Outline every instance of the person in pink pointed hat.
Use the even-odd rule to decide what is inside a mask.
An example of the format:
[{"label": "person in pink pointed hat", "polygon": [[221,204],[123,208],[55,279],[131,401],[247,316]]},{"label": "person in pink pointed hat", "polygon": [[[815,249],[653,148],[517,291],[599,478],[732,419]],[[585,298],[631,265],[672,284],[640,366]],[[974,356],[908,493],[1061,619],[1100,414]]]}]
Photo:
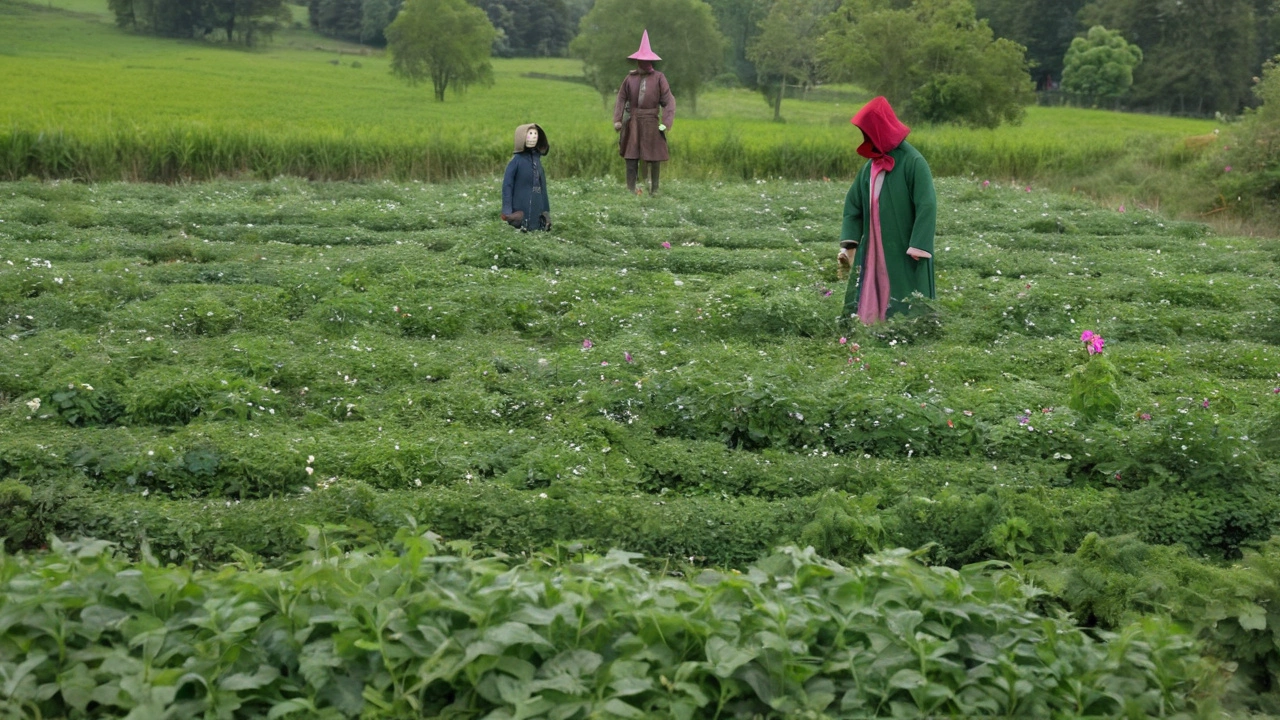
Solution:
[{"label": "person in pink pointed hat", "polygon": [[855,270],[846,290],[844,313],[869,325],[899,313],[911,313],[921,298],[936,298],[933,256],[937,209],[937,202],[931,171],[923,156],[906,139],[911,129],[900,122],[886,98],[876,96],[850,120],[861,131],[862,139],[856,153],[868,159],[846,195],[838,261],[842,270]]},{"label": "person in pink pointed hat", "polygon": [[630,192],[638,194],[636,185],[640,161],[644,161],[649,172],[651,194],[656,195],[659,189],[660,163],[668,161],[669,155],[665,133],[673,124],[676,104],[665,75],[654,68],[652,63],[662,59],[651,49],[647,30],[643,33],[639,50],[627,58],[636,61],[638,67],[628,74],[619,88],[614,113],[614,129],[619,132],[619,153],[626,161],[627,187]]}]

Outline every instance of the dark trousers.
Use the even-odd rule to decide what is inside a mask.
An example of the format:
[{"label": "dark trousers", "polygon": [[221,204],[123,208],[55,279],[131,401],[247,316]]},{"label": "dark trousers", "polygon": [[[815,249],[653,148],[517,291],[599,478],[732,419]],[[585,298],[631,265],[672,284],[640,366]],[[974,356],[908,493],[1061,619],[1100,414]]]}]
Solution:
[{"label": "dark trousers", "polygon": [[[626,159],[626,167],[627,189],[633,193],[636,191],[636,187],[640,161],[637,159]],[[651,194],[657,194],[659,188],[660,170],[660,163],[656,162],[647,162],[646,164],[649,171],[651,188]]]}]

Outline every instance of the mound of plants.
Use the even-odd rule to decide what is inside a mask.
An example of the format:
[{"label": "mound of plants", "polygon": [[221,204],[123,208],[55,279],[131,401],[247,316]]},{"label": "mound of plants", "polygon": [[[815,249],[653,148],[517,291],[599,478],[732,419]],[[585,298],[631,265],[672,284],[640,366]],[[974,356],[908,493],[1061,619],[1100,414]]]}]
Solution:
[{"label": "mound of plants", "polygon": [[476,555],[462,542],[443,547],[433,535],[406,529],[387,547],[353,547],[331,541],[330,530],[312,529],[309,550],[280,569],[263,568],[246,556],[235,565],[204,571],[162,565],[144,551],[140,562],[125,561],[104,542],[60,543],[39,556],[0,556],[0,717],[141,715],[308,717],[667,717],[981,715],[1024,716],[1185,716],[1212,711],[1221,688],[1193,640],[1163,621],[1147,620],[1111,632],[1090,632],[1031,610],[1037,592],[1014,572],[987,565],[954,569],[925,567],[902,551],[872,556],[862,566],[846,567],[788,547],[741,571],[647,572],[630,553],[581,554],[570,547],[525,559]]}]

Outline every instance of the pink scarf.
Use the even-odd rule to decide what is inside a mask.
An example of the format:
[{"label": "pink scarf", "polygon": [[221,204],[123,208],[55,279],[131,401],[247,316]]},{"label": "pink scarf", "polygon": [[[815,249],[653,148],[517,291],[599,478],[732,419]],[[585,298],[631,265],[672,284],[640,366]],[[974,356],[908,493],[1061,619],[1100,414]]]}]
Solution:
[{"label": "pink scarf", "polygon": [[876,186],[877,177],[891,169],[893,164],[893,158],[887,156],[872,160],[870,191],[871,204],[870,229],[867,245],[863,260],[863,271],[859,293],[858,316],[863,324],[868,325],[885,320],[890,301],[890,287],[882,240],[879,206],[879,193]]}]

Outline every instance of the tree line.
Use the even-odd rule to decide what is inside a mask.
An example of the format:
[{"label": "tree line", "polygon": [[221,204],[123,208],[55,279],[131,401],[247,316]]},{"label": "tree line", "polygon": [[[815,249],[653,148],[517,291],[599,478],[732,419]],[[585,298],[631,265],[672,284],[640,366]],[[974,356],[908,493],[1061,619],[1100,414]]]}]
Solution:
[{"label": "tree line", "polygon": [[186,39],[204,38],[251,46],[264,39],[269,39],[275,31],[288,23],[291,15],[284,0],[108,0],[109,8],[115,15],[117,26],[145,34]]}]

